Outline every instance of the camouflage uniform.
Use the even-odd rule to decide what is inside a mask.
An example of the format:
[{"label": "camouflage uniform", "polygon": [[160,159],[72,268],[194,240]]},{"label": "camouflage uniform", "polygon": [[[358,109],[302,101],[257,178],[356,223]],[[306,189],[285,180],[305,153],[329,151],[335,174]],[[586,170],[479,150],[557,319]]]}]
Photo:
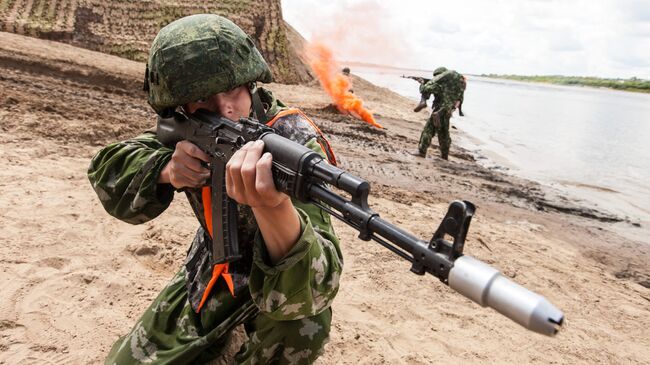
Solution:
[{"label": "camouflage uniform", "polygon": [[449,120],[457,102],[461,100],[464,89],[464,85],[462,75],[452,70],[448,70],[434,76],[431,80],[420,86],[420,92],[423,100],[427,100],[432,93],[434,95],[433,110],[421,134],[419,145],[419,154],[425,155],[433,137],[438,133],[438,140],[442,159],[448,159],[448,154],[451,143],[451,139],[449,133]]},{"label": "camouflage uniform", "polygon": [[462,81],[461,90],[458,107],[459,113],[459,114],[462,118],[464,115],[464,114],[462,110],[462,106],[464,101],[464,93],[466,89],[467,83],[465,76],[461,75]]},{"label": "camouflage uniform", "polygon": [[[196,309],[212,273],[209,235],[206,234],[204,216],[196,215],[201,224],[193,241],[183,268],[176,274],[138,321],[130,333],[115,343],[105,364],[156,363],[174,364],[201,363],[219,356],[230,330],[243,322],[249,338],[235,358],[236,362],[250,364],[259,363],[304,364],[314,362],[327,340],[331,321],[331,303],[337,293],[342,266],[342,257],[329,215],[316,206],[295,201],[294,205],[300,215],[301,235],[298,241],[279,263],[272,265],[250,207],[244,206],[239,208],[238,237],[244,258],[232,263],[229,268],[235,287],[235,297],[231,295],[223,281],[218,281],[205,304],[197,314]],[[104,147],[92,160],[88,175],[94,189],[107,211],[115,217],[133,224],[143,223],[158,216],[170,205],[175,191],[170,184],[157,184],[158,174],[174,152],[161,144],[153,133],[149,132],[138,137]],[[278,119],[273,126],[279,133],[316,151],[326,157],[310,124],[294,114]],[[261,88],[260,93],[271,114],[275,114],[285,106]],[[203,212],[198,189],[189,189],[187,195],[195,212]]]}]

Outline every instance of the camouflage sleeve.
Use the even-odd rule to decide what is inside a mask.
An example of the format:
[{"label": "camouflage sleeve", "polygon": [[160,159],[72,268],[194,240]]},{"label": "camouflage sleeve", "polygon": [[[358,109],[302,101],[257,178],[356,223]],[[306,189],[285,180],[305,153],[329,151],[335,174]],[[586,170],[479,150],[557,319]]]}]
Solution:
[{"label": "camouflage sleeve", "polygon": [[[301,235],[298,241],[279,263],[271,265],[261,234],[257,233],[254,244],[254,262],[249,282],[252,297],[259,309],[275,320],[294,320],[312,316],[320,313],[329,307],[338,291],[343,262],[338,240],[334,232],[329,214],[312,204],[306,204],[293,201],[301,219]],[[305,145],[327,158],[314,138]]]},{"label": "camouflage sleeve", "polygon": [[155,218],[169,206],[173,197],[174,189],[170,184],[158,184],[157,181],[161,170],[170,159],[174,150],[165,147],[158,141],[153,133],[147,133],[132,139],[112,144],[100,150],[92,160],[88,172],[88,177],[103,206],[109,214],[119,219],[132,224],[139,224]]},{"label": "camouflage sleeve", "polygon": [[432,94],[436,94],[440,92],[438,83],[433,80],[430,80],[420,86],[420,92],[425,99],[428,99]]}]

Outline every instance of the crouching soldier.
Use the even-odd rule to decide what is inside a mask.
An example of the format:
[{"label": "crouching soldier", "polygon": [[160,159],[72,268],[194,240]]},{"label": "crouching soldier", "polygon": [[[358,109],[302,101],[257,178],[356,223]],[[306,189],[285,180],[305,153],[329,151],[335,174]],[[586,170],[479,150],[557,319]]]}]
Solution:
[{"label": "crouching soldier", "polygon": [[[315,206],[294,201],[274,188],[271,171],[273,156],[263,152],[263,141],[249,143],[235,153],[226,166],[226,190],[229,197],[238,203],[238,238],[242,259],[228,263],[212,264],[211,241],[214,234],[210,220],[205,217],[212,211],[203,193],[210,174],[205,165],[209,157],[195,145],[187,141],[178,142],[174,149],[166,147],[157,139],[155,132],[145,132],[140,136],[104,147],[93,159],[88,172],[90,182],[108,213],[128,223],[139,224],[155,218],[169,206],[177,190],[184,189],[200,225],[184,264],[136,323],[129,333],[115,342],[105,364],[189,364],[202,363],[218,357],[232,329],[242,323],[249,337],[235,357],[237,363],[311,364],[319,356],[328,338],[332,314],[330,306],[337,292],[342,268],[341,251],[328,214]],[[256,82],[272,82],[270,69],[250,38],[235,23],[216,15],[195,15],[176,20],[160,30],[151,47],[145,79],[149,103],[160,116],[168,116],[172,113],[191,114],[202,108],[234,121],[242,117],[253,117],[274,128],[278,133],[320,153],[333,164],[335,158],[327,142],[309,118],[298,110],[288,108],[268,91],[257,86]]]}]

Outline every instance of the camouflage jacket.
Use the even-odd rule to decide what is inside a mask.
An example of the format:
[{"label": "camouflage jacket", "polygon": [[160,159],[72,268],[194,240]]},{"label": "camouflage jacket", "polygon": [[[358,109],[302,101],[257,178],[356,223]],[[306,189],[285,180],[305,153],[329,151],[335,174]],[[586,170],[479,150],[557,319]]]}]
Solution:
[{"label": "camouflage jacket", "polygon": [[435,97],[433,110],[441,109],[452,110],[456,102],[460,100],[463,92],[465,88],[462,75],[457,72],[452,70],[448,70],[428,81],[420,86],[420,92],[426,100],[432,93]]},{"label": "camouflage jacket", "polygon": [[[292,320],[315,315],[328,308],[336,294],[343,263],[338,240],[335,235],[329,214],[314,205],[293,201],[301,222],[301,234],[299,240],[279,263],[272,265],[250,207],[239,206],[238,237],[243,258],[232,263],[229,268],[235,287],[235,295],[242,290],[250,290],[253,299],[261,311],[277,320]],[[169,206],[174,196],[174,188],[169,184],[158,184],[157,180],[161,170],[171,158],[173,150],[162,145],[151,131],[135,138],[104,147],[92,160],[88,172],[88,177],[102,204],[109,214],[128,223],[139,224],[155,218]],[[186,194],[200,224],[185,261],[188,298],[193,308],[197,309],[204,291],[212,275],[210,236],[206,233],[200,189],[187,189]],[[299,115],[289,114],[276,120],[272,127],[280,134],[318,152],[326,158],[319,142],[319,136],[309,122]],[[271,118],[286,107],[269,92],[262,90],[261,98]]]}]

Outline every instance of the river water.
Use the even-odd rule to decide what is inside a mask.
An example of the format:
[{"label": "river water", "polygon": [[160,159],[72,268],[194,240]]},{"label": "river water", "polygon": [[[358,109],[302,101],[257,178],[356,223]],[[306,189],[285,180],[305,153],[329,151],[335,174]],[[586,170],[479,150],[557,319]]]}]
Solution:
[{"label": "river water", "polygon": [[[451,121],[453,126],[464,132],[458,143],[473,152],[482,164],[503,167],[510,173],[554,187],[583,201],[585,205],[638,222],[650,222],[650,94],[635,93],[593,88],[561,86],[469,76],[463,109],[466,117],[459,117],[456,111]],[[417,81],[399,78],[403,71],[366,67],[354,67],[352,72],[375,84],[385,87],[414,100],[414,107],[419,97]],[[410,75],[430,77],[430,73],[411,72]]]}]

